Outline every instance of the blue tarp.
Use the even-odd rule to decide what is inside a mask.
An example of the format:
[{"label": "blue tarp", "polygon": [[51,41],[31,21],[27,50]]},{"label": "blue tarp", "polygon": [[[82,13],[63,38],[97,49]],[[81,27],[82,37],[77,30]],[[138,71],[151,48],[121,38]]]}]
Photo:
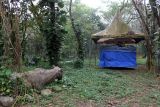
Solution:
[{"label": "blue tarp", "polygon": [[133,46],[120,47],[118,46],[110,46],[108,47],[102,47],[100,50],[99,65],[99,67],[103,67],[101,68],[108,67],[116,67],[131,68],[136,68],[137,64],[136,63],[136,48]]}]

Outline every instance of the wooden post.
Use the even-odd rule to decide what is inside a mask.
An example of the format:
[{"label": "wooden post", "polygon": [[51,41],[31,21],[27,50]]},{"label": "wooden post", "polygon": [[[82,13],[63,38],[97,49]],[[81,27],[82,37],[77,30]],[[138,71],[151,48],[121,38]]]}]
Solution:
[{"label": "wooden post", "polygon": [[96,67],[97,59],[97,43],[95,46],[95,65]]},{"label": "wooden post", "polygon": [[92,55],[92,39],[90,37],[90,41],[89,52],[89,67],[91,67],[91,63]]}]

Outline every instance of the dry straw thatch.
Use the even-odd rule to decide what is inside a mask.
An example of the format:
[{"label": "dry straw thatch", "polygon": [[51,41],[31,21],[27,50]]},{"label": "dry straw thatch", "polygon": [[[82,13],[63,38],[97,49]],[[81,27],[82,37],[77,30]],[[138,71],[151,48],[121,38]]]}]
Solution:
[{"label": "dry straw thatch", "polygon": [[132,30],[126,23],[124,23],[121,17],[121,13],[122,12],[118,11],[115,16],[112,22],[106,29],[94,34],[91,36],[93,40],[97,40],[100,39],[98,40],[102,42],[103,41],[104,41],[112,39],[112,40],[115,39],[117,40],[117,38],[125,38],[123,39],[130,38],[134,38],[132,39],[137,38],[135,39],[139,38],[144,39],[144,34],[142,33],[137,33],[133,31]]}]

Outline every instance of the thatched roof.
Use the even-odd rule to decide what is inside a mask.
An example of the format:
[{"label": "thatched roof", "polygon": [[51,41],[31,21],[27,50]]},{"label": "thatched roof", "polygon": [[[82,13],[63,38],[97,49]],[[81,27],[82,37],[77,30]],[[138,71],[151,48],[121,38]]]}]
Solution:
[{"label": "thatched roof", "polygon": [[97,41],[97,40],[101,41],[105,41],[109,40],[113,39],[112,40],[116,38],[116,39],[119,38],[143,38],[144,40],[144,34],[142,33],[137,33],[132,30],[122,19],[121,16],[121,12],[118,11],[115,16],[112,22],[106,29],[92,35],[92,39]]}]

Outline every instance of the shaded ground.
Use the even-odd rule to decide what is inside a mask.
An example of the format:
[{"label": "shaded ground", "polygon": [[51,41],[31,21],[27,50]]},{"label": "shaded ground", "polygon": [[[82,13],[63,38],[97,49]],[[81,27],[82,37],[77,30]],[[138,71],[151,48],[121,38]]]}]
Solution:
[{"label": "shaded ground", "polygon": [[[59,82],[53,83],[46,87],[47,88],[52,89],[53,93],[49,96],[42,96],[38,95],[38,99],[33,102],[30,102],[30,105],[38,107],[92,107],[160,107],[160,82],[153,73],[146,72],[146,68],[142,65],[136,70],[121,70],[103,69],[99,69],[94,67],[96,66],[87,66],[87,65],[82,69],[73,69],[73,67],[69,64],[67,65],[63,66],[64,70],[64,75],[63,80]],[[25,106],[29,107],[29,105]]]},{"label": "shaded ground", "polygon": [[[159,107],[160,105],[160,94],[159,96],[160,88],[160,82],[159,78],[155,78],[157,77],[150,73],[147,74],[146,69],[147,68],[143,65],[141,65],[135,70],[120,70],[122,71],[117,70],[115,71],[126,75],[132,77],[133,80],[134,78],[132,85],[133,88],[137,88],[139,90],[131,95],[127,96],[126,96],[120,99],[114,99],[116,98],[110,99],[109,98],[108,105],[109,103],[108,107],[115,107],[120,106],[125,107],[123,106],[132,107]],[[141,74],[142,73],[144,74]]]}]

